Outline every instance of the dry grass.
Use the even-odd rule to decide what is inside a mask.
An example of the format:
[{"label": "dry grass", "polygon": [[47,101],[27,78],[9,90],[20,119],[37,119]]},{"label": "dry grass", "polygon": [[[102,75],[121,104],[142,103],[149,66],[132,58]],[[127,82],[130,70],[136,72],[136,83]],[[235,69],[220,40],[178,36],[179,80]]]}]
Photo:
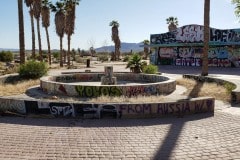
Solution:
[{"label": "dry grass", "polygon": [[26,81],[21,81],[15,84],[4,84],[0,85],[0,96],[6,96],[17,95],[25,93],[25,92],[28,88],[33,86],[41,84],[39,80],[28,80]]},{"label": "dry grass", "polygon": [[192,98],[205,96],[214,97],[215,99],[224,101],[229,102],[231,101],[231,96],[227,89],[224,86],[218,85],[215,83],[209,83],[205,82],[205,83],[198,82],[194,80],[188,79],[179,79],[178,81],[177,79],[177,84],[180,85],[184,86],[187,88],[187,92],[184,94]]},{"label": "dry grass", "polygon": [[[218,85],[215,83],[202,83],[198,82],[198,84],[195,80],[187,79],[179,79],[176,84],[184,86],[187,88],[187,92],[183,95],[186,95],[191,98],[206,96],[213,97],[218,100],[229,102],[231,101],[231,96],[227,89],[222,86]],[[114,97],[103,96],[96,98],[86,99],[83,101],[92,102],[98,102],[102,103],[107,102],[116,103],[120,102],[133,103],[139,102],[137,103],[154,102],[167,101],[168,99],[163,96],[142,96],[134,97],[130,98],[122,96],[120,97]],[[37,80],[30,80],[26,81],[22,81],[15,84],[6,84],[0,85],[0,96],[8,96],[17,95],[25,93],[28,88],[34,86],[39,85],[41,81]],[[81,99],[75,98],[62,98],[58,97],[58,101],[78,101]]]}]

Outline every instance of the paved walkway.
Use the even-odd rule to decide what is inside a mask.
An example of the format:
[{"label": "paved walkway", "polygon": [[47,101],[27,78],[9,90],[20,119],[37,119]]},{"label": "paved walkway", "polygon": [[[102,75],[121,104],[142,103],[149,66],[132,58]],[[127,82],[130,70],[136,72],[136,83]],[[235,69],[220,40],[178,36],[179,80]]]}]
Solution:
[{"label": "paved walkway", "polygon": [[[169,160],[208,160],[212,159],[219,160],[235,160],[240,159],[240,115],[224,111],[231,107],[220,102],[214,116],[206,114],[189,115],[182,118],[137,119],[78,119],[74,119],[60,118],[56,119],[9,117],[0,117],[0,159],[4,160],[11,159],[15,160],[22,159],[45,159],[58,159],[76,160],[87,159],[114,159],[139,160],[144,159]],[[180,67],[176,68],[172,67],[169,68],[165,67],[160,67],[160,72],[177,77],[177,73],[182,74],[186,69]],[[237,78],[239,73],[239,69],[230,75]],[[215,75],[222,74],[214,72]],[[99,70],[104,68],[98,67]],[[236,107],[236,111],[240,109]]]},{"label": "paved walkway", "polygon": [[215,159],[230,160],[235,160],[240,159],[240,117],[226,113],[216,112],[214,117],[206,117],[206,114],[193,115],[182,118],[143,119],[97,119],[93,120],[69,119],[51,119],[4,117],[0,117],[0,159],[4,160],[11,159],[15,160],[22,159],[54,159],[58,160],[63,159],[75,160],[88,159],[124,159],[129,160],[154,159],[165,160],[169,159],[174,160],[210,160]]}]

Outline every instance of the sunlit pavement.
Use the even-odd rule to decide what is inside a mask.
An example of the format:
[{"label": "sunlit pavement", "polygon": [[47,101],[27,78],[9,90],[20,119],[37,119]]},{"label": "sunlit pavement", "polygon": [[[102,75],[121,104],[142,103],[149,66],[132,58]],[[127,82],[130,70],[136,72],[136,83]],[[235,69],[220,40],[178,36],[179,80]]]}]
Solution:
[{"label": "sunlit pavement", "polygon": [[[210,160],[214,159],[233,160],[240,159],[240,116],[239,112],[240,108],[231,106],[218,101],[214,116],[206,114],[201,114],[191,115],[179,118],[176,117],[151,119],[71,119],[63,118],[50,119],[39,117],[35,118],[29,117],[25,118],[19,117],[0,117],[0,159],[11,159],[15,160],[20,159],[72,159],[97,159],[129,159],[127,160],[155,159],[166,160],[164,159],[182,160],[189,159]],[[183,67],[177,70],[175,67],[166,68],[159,68],[163,74],[179,77],[176,73],[183,74],[188,70]],[[235,72],[228,76],[238,78],[240,72]],[[116,69],[125,69],[124,66],[113,67]],[[193,72],[199,72],[199,68],[194,68],[198,71],[193,70],[191,74],[196,74]],[[215,72],[209,74],[221,75],[221,72]],[[99,71],[104,68],[100,65]]]}]

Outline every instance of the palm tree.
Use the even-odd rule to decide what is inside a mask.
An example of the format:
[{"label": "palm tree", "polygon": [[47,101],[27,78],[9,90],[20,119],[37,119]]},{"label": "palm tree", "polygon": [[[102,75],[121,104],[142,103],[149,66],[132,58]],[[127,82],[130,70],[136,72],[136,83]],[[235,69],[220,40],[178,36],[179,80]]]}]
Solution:
[{"label": "palm tree", "polygon": [[166,19],[167,23],[169,26],[168,25],[169,32],[171,32],[177,29],[178,23],[178,21],[177,17],[174,17],[172,16]]},{"label": "palm tree", "polygon": [[75,24],[75,11],[76,5],[79,5],[79,1],[81,0],[63,0],[65,4],[66,13],[65,30],[66,35],[67,33],[68,44],[67,59],[67,63],[69,67],[70,65],[70,60],[71,52],[70,47],[71,37],[74,32]]},{"label": "palm tree", "polygon": [[35,52],[35,34],[34,23],[33,8],[33,1],[35,0],[25,0],[25,3],[28,8],[29,6],[29,11],[31,22],[32,37],[32,58],[35,59],[35,55],[36,57]]},{"label": "palm tree", "polygon": [[41,61],[43,60],[42,53],[41,39],[40,26],[40,18],[41,14],[42,4],[41,0],[34,0],[33,5],[33,13],[35,18],[37,22],[38,39],[39,48],[39,52],[40,60]]},{"label": "palm tree", "polygon": [[143,41],[144,47],[144,59],[147,59],[149,51],[149,47],[148,46],[150,42],[149,40],[145,40]]},{"label": "palm tree", "polygon": [[238,0],[231,0],[232,4],[235,4],[236,5],[235,10],[235,14],[239,19],[240,17],[240,1]]},{"label": "palm tree", "polygon": [[62,43],[64,35],[65,25],[65,12],[64,7],[65,7],[63,2],[56,2],[56,4],[55,5],[51,4],[50,5],[52,11],[55,12],[55,22],[56,32],[60,39],[60,67],[63,67],[63,50]]},{"label": "palm tree", "polygon": [[142,59],[140,55],[138,54],[133,54],[128,61],[126,68],[130,68],[131,71],[135,73],[141,73],[143,71],[143,67],[147,65],[145,61],[142,61]]},{"label": "palm tree", "polygon": [[113,57],[112,55],[112,60],[119,60],[120,54],[121,42],[119,36],[119,30],[118,32],[119,23],[117,21],[113,20],[114,21],[111,21],[109,25],[112,26],[112,41],[114,42],[115,46],[115,51]]},{"label": "palm tree", "polygon": [[47,41],[48,49],[48,60],[50,66],[51,64],[51,50],[49,37],[48,28],[50,25],[50,6],[49,8],[50,2],[47,0],[42,0],[42,8],[41,12],[42,20],[42,25],[45,29]]},{"label": "palm tree", "polygon": [[207,76],[208,74],[208,59],[209,43],[209,34],[210,26],[209,28],[210,18],[209,19],[210,11],[210,0],[205,0],[204,3],[204,46],[203,50],[202,65],[202,71],[201,75],[203,76]]},{"label": "palm tree", "polygon": [[20,64],[24,64],[25,62],[25,47],[24,32],[24,24],[23,9],[23,2],[22,0],[18,0],[18,13],[19,29],[19,39],[20,55]]}]

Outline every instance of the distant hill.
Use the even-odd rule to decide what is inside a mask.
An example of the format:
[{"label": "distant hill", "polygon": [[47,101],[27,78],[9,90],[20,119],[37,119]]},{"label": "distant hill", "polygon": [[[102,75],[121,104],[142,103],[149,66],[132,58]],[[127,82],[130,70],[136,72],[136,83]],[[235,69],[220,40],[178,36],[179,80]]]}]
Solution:
[{"label": "distant hill", "polygon": [[[135,52],[143,51],[143,47],[140,47],[140,45],[144,44],[142,43],[129,43],[123,42],[121,43],[121,47],[120,51],[123,52],[131,52],[131,49],[134,53]],[[114,46],[112,45],[110,46],[105,46],[98,48],[95,49],[97,53],[98,52],[113,52],[114,50]]]},{"label": "distant hill", "polygon": [[[131,43],[123,42],[121,43],[121,47],[120,51],[123,52],[131,52],[131,50],[134,52],[138,52],[143,51],[143,47],[141,47],[139,46],[144,44],[142,42],[138,43]],[[95,49],[97,53],[98,52],[114,52],[114,45],[110,45],[112,46],[105,46],[98,48]],[[2,50],[7,51],[17,52],[20,50],[18,49],[2,48],[0,48],[0,51],[4,51]],[[52,52],[57,51],[59,50],[52,50]],[[25,50],[28,51],[32,51],[30,50]]]},{"label": "distant hill", "polygon": [[0,51],[8,51],[15,52],[19,51],[19,49],[15,49],[7,48],[0,48]]}]

